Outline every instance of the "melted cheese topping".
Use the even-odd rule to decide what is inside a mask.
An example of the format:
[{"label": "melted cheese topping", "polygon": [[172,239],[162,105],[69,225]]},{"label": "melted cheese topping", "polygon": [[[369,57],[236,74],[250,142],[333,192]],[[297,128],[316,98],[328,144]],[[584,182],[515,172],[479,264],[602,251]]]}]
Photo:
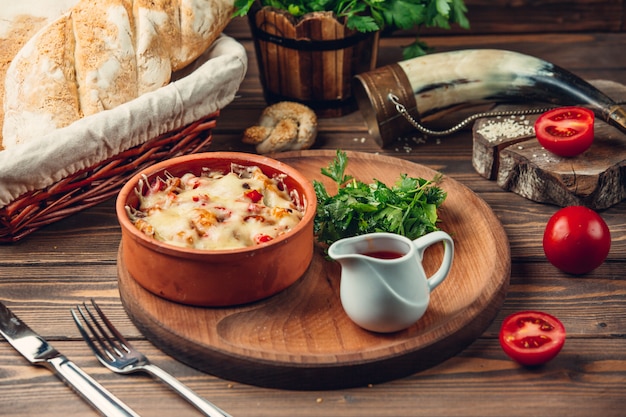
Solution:
[{"label": "melted cheese topping", "polygon": [[244,167],[235,165],[228,174],[212,172],[203,173],[200,177],[189,172],[181,177],[169,176],[165,179],[159,178],[145,191],[141,182],[138,191],[141,205],[136,209],[127,208],[130,218],[138,229],[147,235],[176,246],[203,249],[225,249],[249,247],[269,241],[291,230],[301,220],[304,210],[295,204],[280,178],[269,178],[257,167]]}]

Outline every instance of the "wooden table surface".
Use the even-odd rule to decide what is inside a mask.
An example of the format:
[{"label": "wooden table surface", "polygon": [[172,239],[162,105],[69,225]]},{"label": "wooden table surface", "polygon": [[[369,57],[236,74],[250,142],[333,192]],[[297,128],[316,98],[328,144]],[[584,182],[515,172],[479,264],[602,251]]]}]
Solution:
[{"label": "wooden table surface", "polygon": [[[440,171],[471,188],[490,205],[502,223],[510,241],[512,268],[509,290],[502,309],[485,332],[461,353],[431,368],[405,378],[371,386],[343,390],[295,391],[262,388],[221,379],[198,371],[175,360],[154,347],[132,324],[121,305],[117,285],[116,259],[120,235],[111,200],[42,229],[15,244],[0,246],[0,298],[25,322],[143,416],[195,416],[200,414],[165,386],[145,375],[122,376],[111,373],[98,363],[81,338],[68,312],[72,306],[94,297],[122,332],[154,361],[203,396],[235,416],[307,417],[332,416],[614,416],[626,416],[626,201],[602,212],[612,234],[612,247],[607,262],[586,276],[571,276],[560,272],[547,262],[540,245],[544,226],[556,207],[535,203],[501,189],[476,173],[471,165],[472,143],[470,131],[420,144],[410,141],[381,151],[369,135],[359,112],[342,117],[320,120],[320,133],[315,148],[375,152],[416,162]],[[587,79],[605,79],[626,83],[626,56],[623,52],[626,34],[588,33],[571,34],[468,36],[433,37],[428,40],[441,51],[477,47],[505,48],[537,56],[566,68]],[[0,413],[4,416],[89,416],[98,414],[47,370],[31,366],[4,341],[0,339]],[[525,309],[543,310],[559,317],[567,328],[568,338],[560,355],[542,368],[527,370],[508,359],[499,346],[497,335],[504,316]],[[250,58],[249,71],[237,99],[222,112],[211,149],[253,151],[239,141],[243,129],[255,123],[264,106],[252,43],[242,37]],[[400,59],[399,45],[407,40],[383,38],[378,65],[389,64]]]}]

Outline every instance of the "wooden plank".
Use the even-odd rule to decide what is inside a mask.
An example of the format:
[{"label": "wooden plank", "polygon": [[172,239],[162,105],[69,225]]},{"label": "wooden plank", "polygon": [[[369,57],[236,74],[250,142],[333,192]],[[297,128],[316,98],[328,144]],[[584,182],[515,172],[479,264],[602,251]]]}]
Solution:
[{"label": "wooden plank", "polygon": [[[513,2],[509,0],[464,0],[468,10],[467,16],[470,22],[471,27],[469,31],[453,25],[449,31],[435,28],[423,28],[419,31],[422,36],[443,35],[477,35],[484,34],[543,33],[606,32],[621,32],[625,30],[626,12],[626,6],[622,0],[544,0],[540,1],[520,0]],[[236,18],[225,31],[239,39],[250,38],[250,31],[246,19]],[[415,33],[415,30],[394,32],[392,36],[405,36],[409,33]]]},{"label": "wooden plank", "polygon": [[[580,0],[576,1],[562,0],[546,0],[542,1],[522,0],[513,2],[505,0],[464,0],[469,11],[467,15],[471,25],[471,32],[475,34],[486,33],[536,33],[594,31],[622,31],[622,15],[624,8],[623,0]],[[454,29],[459,33],[463,30]]]},{"label": "wooden plank", "polygon": [[[504,406],[508,415],[562,415],[565,408],[569,417],[585,417],[596,415],[600,409],[603,417],[623,417],[623,352],[623,342],[618,339],[588,338],[568,339],[560,355],[551,363],[539,370],[527,371],[505,358],[493,338],[485,338],[477,341],[457,356],[432,369],[398,381],[346,390],[309,392],[288,391],[258,388],[219,379],[182,365],[146,341],[132,341],[136,346],[147,354],[155,363],[172,372],[186,385],[235,416],[262,417],[318,417],[322,415],[367,417],[428,416],[440,415],[445,404],[446,416],[502,417]],[[13,417],[31,417],[35,415],[50,415],[68,417],[97,416],[93,410],[47,370],[26,365],[6,343],[0,343],[0,384],[3,402],[3,414]],[[196,417],[198,412],[164,385],[145,376],[124,376],[116,375],[102,367],[91,354],[82,341],[60,341],[54,345],[75,361],[108,389],[144,416],[161,416]],[[528,402],[529,397],[545,400]],[[33,391],[37,396],[40,401],[33,401]]]},{"label": "wooden plank", "polygon": [[[280,88],[279,79],[280,81],[280,76],[269,76],[276,71],[275,67],[275,63],[277,59],[277,53],[278,46],[274,43],[258,39],[260,56],[265,58],[265,60],[260,59],[262,71],[261,76],[267,90],[278,92]],[[271,14],[264,10],[260,10],[256,15],[256,23],[258,27],[270,34],[277,34],[275,18],[275,14]]]},{"label": "wooden plank", "polygon": [[[626,202],[601,212],[614,237],[608,261],[586,277],[573,277],[555,270],[545,259],[541,244],[542,229],[556,207],[537,203],[500,189],[495,183],[478,175],[471,166],[471,131],[433,141],[412,143],[381,151],[368,136],[362,119],[356,112],[347,116],[320,120],[320,136],[316,148],[356,150],[398,157],[437,169],[469,187],[488,203],[503,225],[510,242],[512,265],[510,287],[501,310],[482,336],[457,355],[432,368],[388,383],[342,390],[300,391],[267,389],[220,379],[185,365],[158,349],[139,332],[125,313],[117,292],[116,258],[120,235],[113,208],[114,199],[41,229],[17,244],[0,246],[0,293],[3,300],[11,307],[87,372],[144,416],[196,417],[199,412],[162,384],[146,376],[119,376],[101,367],[80,337],[67,311],[77,303],[95,296],[127,337],[150,358],[206,398],[238,417],[316,417],[328,415],[337,417],[458,416],[494,417],[531,415],[623,417],[626,392],[625,334]],[[574,70],[586,79],[607,79],[626,84],[626,56],[620,52],[626,42],[626,34],[597,32],[569,34],[434,36],[428,38],[440,50],[480,47],[500,47],[538,56]],[[96,416],[94,411],[46,369],[31,366],[0,337],[0,390],[1,414],[8,417],[53,416],[73,417]],[[500,324],[508,313],[531,308],[553,313],[563,321],[568,332],[566,344],[557,358],[540,368],[526,369],[507,359],[496,340]],[[251,150],[239,142],[242,130],[255,123],[266,105],[261,94],[252,42],[244,39],[250,61],[249,72],[236,99],[221,112],[212,150]],[[383,38],[380,63],[396,62],[400,56],[399,46],[409,38]],[[496,0],[500,4],[516,2]]]}]

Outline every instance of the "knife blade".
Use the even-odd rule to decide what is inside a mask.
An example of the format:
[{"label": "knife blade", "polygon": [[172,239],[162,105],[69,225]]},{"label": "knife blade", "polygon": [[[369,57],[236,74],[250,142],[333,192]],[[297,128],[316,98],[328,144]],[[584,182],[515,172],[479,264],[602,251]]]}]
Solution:
[{"label": "knife blade", "polygon": [[58,351],[44,339],[32,330],[0,301],[0,334],[23,356],[32,364],[42,366],[51,370],[63,381],[77,392],[86,401],[103,415],[109,417],[138,417],[140,416],[97,382],[74,363]]}]

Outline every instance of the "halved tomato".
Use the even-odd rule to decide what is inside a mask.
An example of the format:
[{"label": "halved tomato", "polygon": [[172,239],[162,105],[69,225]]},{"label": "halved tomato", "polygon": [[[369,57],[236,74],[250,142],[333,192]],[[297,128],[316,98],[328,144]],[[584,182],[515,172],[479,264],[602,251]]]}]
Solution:
[{"label": "halved tomato", "polygon": [[556,108],[548,111],[540,116],[535,123],[535,133],[538,140],[543,147],[554,154],[565,157],[572,157],[580,154],[587,150],[592,144],[594,139],[594,123],[595,117],[592,111],[582,107],[572,106]]},{"label": "halved tomato", "polygon": [[523,365],[528,366],[540,365],[554,358],[560,351],[564,345],[566,332],[564,327],[560,320],[549,314],[537,311],[523,311],[507,316],[503,322],[499,335],[499,340],[503,350],[509,357]]}]

